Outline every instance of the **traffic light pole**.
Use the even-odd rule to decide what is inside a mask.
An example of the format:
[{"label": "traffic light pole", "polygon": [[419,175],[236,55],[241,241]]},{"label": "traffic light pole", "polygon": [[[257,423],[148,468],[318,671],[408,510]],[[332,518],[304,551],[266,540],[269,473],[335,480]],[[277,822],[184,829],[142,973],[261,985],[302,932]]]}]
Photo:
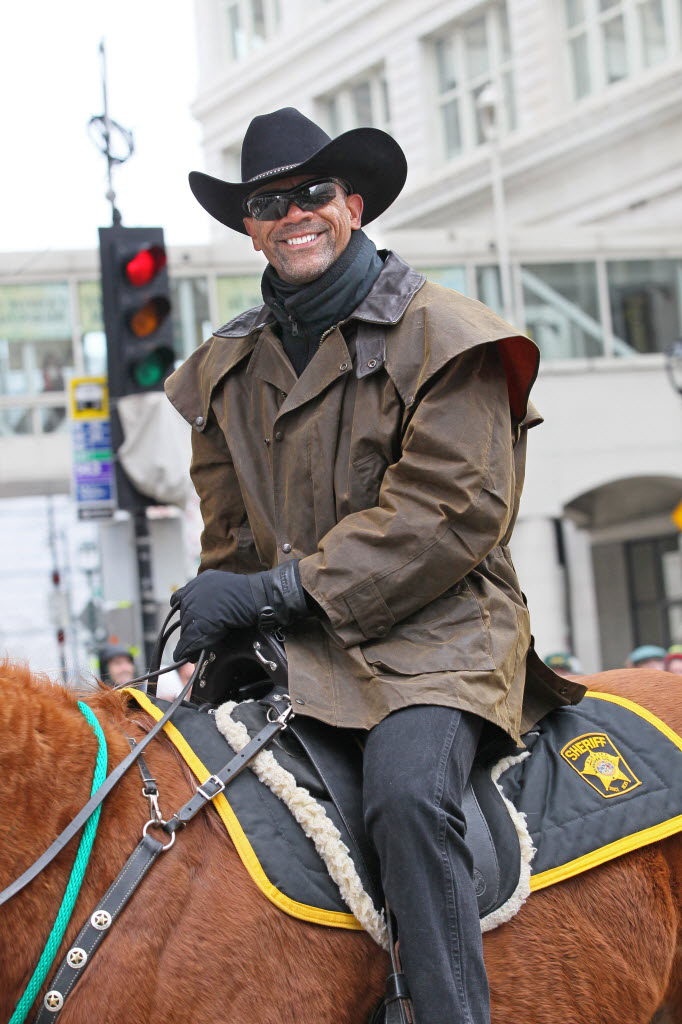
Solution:
[{"label": "traffic light pole", "polygon": [[[90,119],[89,128],[93,138],[107,160],[107,199],[112,205],[112,228],[100,230],[100,255],[102,270],[103,308],[107,341],[108,378],[111,407],[112,446],[116,454],[123,440],[118,403],[123,396],[160,388],[173,363],[172,332],[169,318],[163,329],[163,342],[157,348],[153,341],[145,347],[144,340],[156,330],[157,323],[150,324],[150,314],[161,323],[171,310],[167,295],[169,287],[165,267],[165,250],[162,229],[127,229],[122,226],[121,214],[117,208],[112,175],[113,168],[129,159],[135,149],[132,133],[110,117],[108,106],[105,44],[103,40],[99,46],[102,76],[103,113]],[[146,510],[151,502],[134,487],[116,458],[118,506],[129,511],[134,527],[142,631],[145,665],[151,665],[157,634],[157,609],[153,584],[151,538]],[[136,307],[131,292],[148,284],[153,285],[155,279],[162,295],[145,296],[147,303],[130,324],[129,317]],[[135,267],[135,277],[123,277],[125,254],[126,270],[132,270],[131,253],[126,253],[126,246],[144,249],[152,266]],[[135,360],[131,361],[136,338],[140,349]],[[146,268],[148,280],[139,278]]]},{"label": "traffic light pole", "polygon": [[134,527],[138,574],[144,653],[144,662],[148,669],[151,665],[158,631],[157,616],[157,608],[153,584],[151,538],[145,508],[135,510],[132,516]]},{"label": "traffic light pole", "polygon": [[[113,187],[112,168],[127,161],[134,152],[134,142],[132,132],[122,126],[109,116],[107,94],[106,53],[104,39],[99,46],[101,61],[101,69],[103,100],[103,113],[91,118],[88,125],[91,136],[107,159],[107,178],[108,186],[105,198],[112,204],[112,226],[121,225],[121,215],[116,206],[116,195]],[[115,139],[119,150],[116,154],[113,147]]]}]

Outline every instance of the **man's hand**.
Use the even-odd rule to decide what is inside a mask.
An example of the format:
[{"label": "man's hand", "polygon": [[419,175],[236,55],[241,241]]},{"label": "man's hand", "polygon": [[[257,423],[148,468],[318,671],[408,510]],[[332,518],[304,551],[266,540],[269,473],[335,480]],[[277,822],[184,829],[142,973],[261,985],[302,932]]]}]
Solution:
[{"label": "man's hand", "polygon": [[310,614],[298,573],[298,560],[291,560],[265,572],[244,575],[208,569],[171,595],[171,607],[179,607],[181,628],[179,641],[174,652],[174,660],[196,656],[204,648],[213,646],[229,630],[255,626],[264,607],[272,607],[274,614],[273,622],[278,625],[287,625],[296,618]]}]

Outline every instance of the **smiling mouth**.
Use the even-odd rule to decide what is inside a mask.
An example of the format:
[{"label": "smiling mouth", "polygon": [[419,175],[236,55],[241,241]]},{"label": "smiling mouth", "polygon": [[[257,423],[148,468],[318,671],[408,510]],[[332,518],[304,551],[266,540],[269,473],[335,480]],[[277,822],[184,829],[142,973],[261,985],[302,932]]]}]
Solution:
[{"label": "smiling mouth", "polygon": [[309,233],[307,234],[285,239],[284,241],[289,247],[300,246],[315,241],[318,236],[319,238],[319,233]]}]

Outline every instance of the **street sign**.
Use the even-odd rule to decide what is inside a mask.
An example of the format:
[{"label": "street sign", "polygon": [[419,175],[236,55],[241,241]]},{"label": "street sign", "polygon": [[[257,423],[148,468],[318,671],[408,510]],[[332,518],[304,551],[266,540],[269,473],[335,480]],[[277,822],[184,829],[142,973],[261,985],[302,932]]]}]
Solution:
[{"label": "street sign", "polygon": [[72,488],[80,519],[112,518],[116,505],[115,481],[109,415],[107,382],[106,377],[82,377],[72,379],[70,383],[70,404],[72,447]]}]

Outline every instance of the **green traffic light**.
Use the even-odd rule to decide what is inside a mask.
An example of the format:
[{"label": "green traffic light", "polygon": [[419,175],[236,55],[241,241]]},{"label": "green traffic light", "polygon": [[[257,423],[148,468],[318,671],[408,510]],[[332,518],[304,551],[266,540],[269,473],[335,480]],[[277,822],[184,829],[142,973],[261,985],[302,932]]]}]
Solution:
[{"label": "green traffic light", "polygon": [[133,367],[132,374],[138,386],[144,389],[154,388],[163,381],[173,363],[173,353],[164,348],[155,350],[137,362]]}]

